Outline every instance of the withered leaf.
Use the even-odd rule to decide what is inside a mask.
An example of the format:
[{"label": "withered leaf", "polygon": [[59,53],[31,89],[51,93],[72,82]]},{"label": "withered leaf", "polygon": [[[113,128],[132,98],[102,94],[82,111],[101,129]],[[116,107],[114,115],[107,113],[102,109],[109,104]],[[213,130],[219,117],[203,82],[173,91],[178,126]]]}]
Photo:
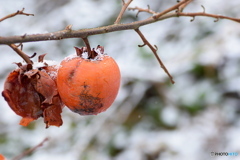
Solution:
[{"label": "withered leaf", "polygon": [[29,79],[30,78],[37,74],[39,71],[38,69],[33,69],[28,71],[22,74],[26,75]]},{"label": "withered leaf", "polygon": [[30,79],[29,79],[25,76],[24,75],[21,79],[21,83],[19,82],[18,77],[22,75],[19,75],[19,70],[14,70],[14,71],[10,73],[4,85],[4,90],[2,93],[3,96],[8,103],[11,108],[16,114],[21,116],[23,117],[27,117],[31,118],[36,119],[41,116],[42,116],[42,110],[40,104],[40,99],[38,94],[30,83]]},{"label": "withered leaf", "polygon": [[32,83],[36,91],[42,95],[45,99],[42,103],[52,104],[52,100],[54,96],[58,94],[57,89],[57,87],[55,83],[47,73],[42,71],[38,71],[35,78],[32,78],[31,84]]},{"label": "withered leaf", "polygon": [[[51,125],[58,126],[58,127],[62,125],[61,113],[64,106],[58,93],[56,83],[56,76],[57,70],[56,66],[48,66],[48,64],[40,68],[34,69],[32,64],[23,65],[20,63],[16,63],[19,68],[11,72],[8,76],[5,82],[4,86],[4,90],[2,94],[12,110],[18,115],[22,117],[22,120],[20,121],[20,125],[27,126],[31,122],[39,118],[39,117],[43,117],[46,124],[46,129]],[[42,62],[45,55],[41,55],[39,58],[39,61]]]},{"label": "withered leaf", "polygon": [[[46,122],[46,127],[47,129],[50,125],[53,126],[57,126],[57,127],[61,126],[63,122],[62,121],[61,116],[62,108],[64,107],[63,103],[62,103],[60,98],[58,94],[57,96],[53,97],[53,103],[45,108],[43,114],[45,124]],[[45,106],[46,106],[46,104],[42,104]]]}]

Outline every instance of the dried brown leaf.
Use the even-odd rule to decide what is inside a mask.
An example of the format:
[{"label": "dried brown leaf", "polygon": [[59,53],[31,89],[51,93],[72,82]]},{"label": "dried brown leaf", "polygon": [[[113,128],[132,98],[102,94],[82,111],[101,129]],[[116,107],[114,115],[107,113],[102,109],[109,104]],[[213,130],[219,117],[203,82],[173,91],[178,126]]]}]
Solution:
[{"label": "dried brown leaf", "polygon": [[18,77],[22,75],[19,74],[19,70],[14,70],[14,71],[10,73],[4,85],[4,90],[2,93],[3,96],[8,103],[12,110],[18,115],[25,117],[36,119],[41,116],[42,116],[42,112],[43,112],[40,106],[40,99],[38,94],[30,83],[30,79],[29,79],[25,76],[21,77],[21,83],[19,82]]},{"label": "dried brown leaf", "polygon": [[63,122],[62,123],[61,115],[63,106],[64,107],[63,103],[62,103],[60,98],[58,94],[57,96],[53,97],[53,104],[49,106],[48,106],[44,109],[43,118],[44,116],[44,121],[46,124],[46,128],[48,128],[50,126],[57,126],[57,127],[61,126]]},{"label": "dried brown leaf", "polygon": [[42,71],[38,71],[38,73],[34,79],[33,77],[31,83],[32,83],[36,91],[44,97],[45,99],[42,103],[52,104],[52,100],[54,96],[58,94],[57,89],[57,87],[55,83],[47,73]]}]

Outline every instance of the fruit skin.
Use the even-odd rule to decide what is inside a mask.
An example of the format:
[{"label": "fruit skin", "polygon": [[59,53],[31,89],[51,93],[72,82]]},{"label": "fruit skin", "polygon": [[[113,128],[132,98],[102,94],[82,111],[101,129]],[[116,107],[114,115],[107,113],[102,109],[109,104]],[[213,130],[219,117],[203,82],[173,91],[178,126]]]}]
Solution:
[{"label": "fruit skin", "polygon": [[108,109],[116,98],[119,89],[120,83],[120,71],[117,64],[114,59],[107,55],[103,55],[101,60],[95,60],[85,59],[77,56],[71,59],[67,58],[61,62],[60,67],[58,71],[57,81],[57,85],[60,96],[64,104],[70,109],[74,112],[78,113],[81,115],[95,115]]},{"label": "fruit skin", "polygon": [[0,156],[0,160],[5,160],[5,158],[1,153]]}]

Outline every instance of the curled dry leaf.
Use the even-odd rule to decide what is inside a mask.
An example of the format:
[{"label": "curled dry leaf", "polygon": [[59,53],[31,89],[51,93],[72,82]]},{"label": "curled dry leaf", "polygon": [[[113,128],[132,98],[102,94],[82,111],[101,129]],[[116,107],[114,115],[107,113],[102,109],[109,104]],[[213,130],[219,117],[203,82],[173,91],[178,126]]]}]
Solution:
[{"label": "curled dry leaf", "polygon": [[[17,63],[19,68],[11,72],[8,76],[5,82],[4,86],[4,90],[2,93],[3,96],[8,103],[12,110],[18,115],[22,117],[22,120],[20,121],[20,125],[27,126],[30,122],[35,120],[39,118],[39,117],[43,117],[47,128],[52,125],[57,126],[61,126],[62,124],[61,114],[63,106],[64,106],[58,94],[56,83],[56,79],[53,75],[57,73],[57,66],[50,66],[44,62],[43,66],[33,69],[33,65],[31,64],[22,65],[21,63]],[[41,61],[43,61],[43,57],[41,57]]]}]

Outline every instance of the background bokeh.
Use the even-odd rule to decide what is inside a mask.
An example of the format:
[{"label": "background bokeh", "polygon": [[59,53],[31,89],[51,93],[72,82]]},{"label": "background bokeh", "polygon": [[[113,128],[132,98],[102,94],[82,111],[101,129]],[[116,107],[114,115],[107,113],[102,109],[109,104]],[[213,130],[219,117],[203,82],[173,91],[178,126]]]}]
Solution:
[{"label": "background bokeh", "polygon": [[[194,22],[190,22],[189,16],[169,19],[139,28],[151,43],[158,45],[158,53],[174,78],[176,83],[172,85],[148,47],[139,48],[138,45],[142,43],[138,35],[133,31],[121,31],[88,37],[92,47],[103,44],[106,52],[116,60],[119,65],[122,76],[121,87],[117,98],[113,105],[107,111],[96,116],[81,116],[72,112],[65,107],[62,114],[64,124],[60,127],[51,127],[47,129],[41,118],[34,122],[28,127],[23,127],[18,125],[20,117],[14,114],[2,97],[0,97],[0,152],[10,159],[20,154],[25,150],[34,146],[48,136],[49,141],[32,154],[24,158],[24,160],[63,160],[67,159],[76,160],[167,160],[194,160],[211,159],[210,152],[240,152],[240,117],[240,93],[240,44],[240,24],[227,20],[220,20],[215,23],[214,19],[205,17],[196,17]],[[74,29],[90,28],[113,24],[121,8],[121,0],[38,0],[0,0],[0,17],[20,10],[24,7],[26,12],[36,14],[28,17],[20,15],[0,23],[0,36],[6,36],[52,32],[64,29],[67,25],[72,24]],[[73,46],[83,47],[83,40],[75,38],[58,41],[33,42],[24,44],[23,51],[31,56],[35,51],[39,54],[48,53],[46,58],[60,62],[64,57],[75,53]],[[240,17],[240,1],[208,0],[196,0],[186,8],[185,12],[202,12],[202,4],[208,13],[220,14],[235,17]],[[0,87],[2,91],[4,80],[11,70],[17,67],[12,63],[23,61],[10,47],[1,44],[0,49],[1,54],[0,61]],[[175,4],[176,0],[134,0],[130,6],[133,7],[138,6],[146,9],[149,4],[152,10],[161,11]],[[144,19],[151,15],[141,12],[136,19],[136,12],[126,11],[121,23],[127,23]],[[220,160],[227,158],[220,156],[213,159]],[[239,159],[240,155],[233,157],[226,157],[233,159]]]}]

